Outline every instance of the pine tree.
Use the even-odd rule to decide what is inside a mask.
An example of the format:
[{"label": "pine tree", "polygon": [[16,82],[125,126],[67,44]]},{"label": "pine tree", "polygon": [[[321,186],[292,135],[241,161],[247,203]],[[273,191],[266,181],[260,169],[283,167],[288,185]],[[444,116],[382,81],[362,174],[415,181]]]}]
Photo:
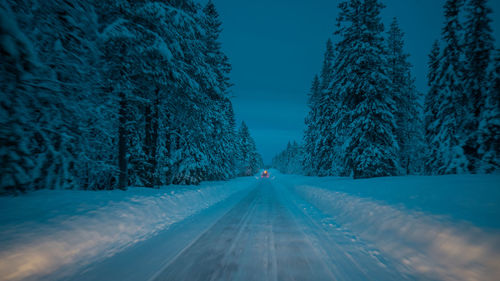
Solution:
[{"label": "pine tree", "polygon": [[124,17],[130,16],[131,8],[127,3],[116,2],[116,6],[100,11],[103,18],[107,10],[115,10],[119,17],[105,26],[101,36],[103,53],[105,63],[104,67],[106,75],[107,88],[115,97],[118,120],[117,125],[117,161],[119,173],[118,180],[118,189],[126,189],[129,184],[129,154],[131,135],[132,131],[131,124],[134,109],[131,100],[134,94],[133,87],[132,74],[138,61],[138,50],[134,48],[138,42],[133,29],[133,23]]},{"label": "pine tree", "polygon": [[425,136],[427,151],[426,150],[425,173],[428,174],[434,174],[437,169],[442,165],[441,159],[438,156],[440,145],[436,138],[438,126],[438,120],[437,118],[439,107],[438,95],[439,91],[438,78],[440,52],[439,42],[435,41],[432,47],[431,53],[429,54],[428,71],[428,82],[429,90],[425,98],[424,106],[425,114]]},{"label": "pine tree", "polygon": [[466,137],[463,128],[467,117],[465,113],[467,100],[466,101],[463,84],[463,67],[460,40],[460,35],[462,28],[459,19],[460,9],[463,4],[462,0],[447,0],[445,7],[445,26],[443,29],[443,37],[445,44],[440,60],[440,67],[437,79],[439,88],[436,100],[437,100],[439,105],[437,109],[436,122],[436,133],[434,143],[439,143],[439,148],[437,156],[442,165],[438,167],[436,172],[440,174],[448,174],[463,173],[468,171],[468,161],[463,149]]},{"label": "pine tree", "polygon": [[387,48],[388,66],[389,67],[388,76],[391,82],[390,90],[394,97],[395,106],[393,112],[396,118],[396,123],[397,127],[395,133],[399,148],[398,154],[399,160],[403,169],[402,174],[410,174],[420,170],[416,164],[420,158],[419,153],[422,146],[419,131],[422,125],[420,115],[418,100],[418,95],[411,72],[411,65],[408,61],[409,54],[404,53],[404,34],[399,27],[395,17],[388,32]]},{"label": "pine tree", "polygon": [[223,139],[222,140],[223,151],[221,155],[223,164],[223,175],[222,179],[227,179],[235,177],[237,174],[237,165],[238,153],[237,143],[238,137],[236,133],[236,126],[235,115],[231,101],[226,97],[222,106],[222,111],[224,114],[224,123],[222,127],[221,135]]},{"label": "pine tree", "polygon": [[[76,176],[79,180],[79,188],[86,189],[108,189],[113,188],[116,176],[116,154],[114,150],[114,135],[110,134],[113,130],[115,123],[114,100],[103,91],[102,84],[104,86],[102,53],[99,47],[99,25],[97,12],[92,1],[80,1],[80,6],[75,9],[78,16],[72,20],[79,23],[79,28],[83,32],[75,31],[69,32],[80,34],[79,41],[72,42],[74,46],[69,51],[69,56],[75,64],[82,63],[79,78],[80,89],[77,102],[73,105],[78,115],[80,134],[78,141],[82,149],[76,162]],[[73,49],[80,50],[75,58]],[[84,11],[80,15],[79,11]]]},{"label": "pine tree", "polygon": [[106,118],[97,118],[103,112],[107,112],[97,97],[98,87],[100,83],[98,67],[98,51],[96,47],[97,31],[97,22],[92,3],[88,1],[73,3],[58,0],[49,2],[29,1],[17,1],[13,6],[22,20],[20,25],[32,44],[31,52],[37,57],[36,70],[26,82],[33,90],[25,104],[24,114],[32,116],[33,122],[26,124],[24,138],[28,139],[30,144],[26,146],[30,153],[29,160],[34,167],[30,172],[30,188],[93,188],[96,182],[109,186],[112,171],[105,159],[110,153],[103,141],[108,135],[99,133],[108,125]]},{"label": "pine tree", "polygon": [[[228,95],[230,65],[218,42],[221,24],[212,2],[202,13],[201,6],[191,1],[164,1],[144,0],[131,2],[123,0],[101,1],[85,0],[75,3],[64,0],[46,1],[32,0],[8,1],[1,2],[0,34],[3,38],[0,47],[6,59],[0,64],[3,75],[0,81],[2,126],[1,158],[9,164],[2,166],[1,190],[24,190],[44,188],[123,189],[130,185],[153,187],[172,183],[195,184],[208,179],[225,179],[235,176],[238,169],[239,141],[235,128],[234,113]],[[254,149],[252,168],[261,165],[262,160]]]},{"label": "pine tree", "polygon": [[480,172],[492,172],[500,170],[500,89],[500,50],[496,50],[494,65],[495,66],[491,76],[491,84],[485,100],[485,107],[481,115],[478,132],[478,141],[480,145],[478,151],[481,156],[481,165],[478,170]]},{"label": "pine tree", "polygon": [[219,41],[219,37],[222,30],[222,23],[219,18],[219,15],[212,1],[210,0],[203,10],[205,14],[205,19],[204,24],[206,32],[205,39],[207,46],[208,62],[214,69],[220,94],[226,94],[231,85],[229,74],[231,70],[231,66],[227,57],[222,51],[221,44]]},{"label": "pine tree", "polygon": [[0,194],[23,192],[31,188],[31,179],[34,165],[29,146],[30,140],[34,135],[34,131],[30,125],[33,120],[25,117],[32,113],[29,107],[31,96],[34,92],[28,81],[30,76],[36,76],[37,57],[33,49],[32,43],[18,25],[18,19],[8,3],[3,0],[0,4],[0,44],[0,53],[2,53],[2,59],[0,63],[0,162]]},{"label": "pine tree", "polygon": [[489,72],[492,60],[492,53],[494,50],[494,40],[492,35],[491,18],[492,11],[487,5],[487,0],[470,0],[466,6],[467,16],[467,20],[465,24],[465,54],[464,89],[466,93],[468,102],[465,110],[467,117],[464,124],[466,141],[464,151],[469,162],[469,170],[475,172],[481,165],[480,160],[482,157],[478,150],[481,145],[478,139],[478,128],[484,116],[483,112],[486,108],[486,100],[489,94],[490,81],[489,80]]},{"label": "pine tree", "polygon": [[383,29],[379,12],[384,7],[378,0],[367,0],[363,2],[352,0],[347,3],[341,3],[340,28],[338,32],[344,38],[337,44],[338,54],[338,59],[335,65],[338,78],[335,89],[340,96],[344,113],[342,123],[345,124],[345,142],[344,147],[345,157],[344,161],[345,169],[356,178],[396,175],[399,167],[396,153],[398,149],[397,142],[394,134],[396,127],[396,119],[392,112],[394,105],[393,97],[388,86],[390,82],[387,76],[387,63],[384,59],[386,52],[384,39],[382,35]]},{"label": "pine tree", "polygon": [[[67,67],[66,60],[71,47],[69,42],[61,42],[65,38],[71,39],[73,37],[67,37],[70,32],[74,32],[76,25],[69,25],[67,20],[72,18],[70,7],[57,1],[55,2],[42,2],[39,7],[34,9],[39,28],[35,33],[38,38],[36,46],[40,54],[44,67],[44,77],[47,85],[52,90],[41,92],[37,99],[41,102],[49,105],[39,114],[41,127],[37,132],[38,137],[33,147],[36,147],[34,160],[42,176],[35,179],[35,188],[68,188],[75,184],[73,174],[70,170],[70,166],[74,166],[75,156],[72,152],[76,151],[73,147],[79,143],[75,140],[78,133],[71,130],[76,127],[74,113],[70,106],[75,103],[78,93],[73,86],[68,88],[68,84],[78,83],[78,73],[76,68]],[[71,71],[75,72],[75,80],[69,79]],[[68,17],[62,17],[66,13]],[[71,60],[70,65],[75,63]]]},{"label": "pine tree", "polygon": [[238,132],[239,138],[239,157],[240,155],[239,163],[240,171],[239,176],[249,176],[255,174],[262,165],[262,157],[258,154],[255,143],[246,124],[242,122]]},{"label": "pine tree", "polygon": [[164,3],[155,1],[147,1],[142,4],[138,1],[134,9],[134,28],[140,40],[141,58],[141,62],[137,70],[137,77],[134,81],[134,87],[139,97],[136,124],[139,125],[134,133],[136,141],[131,142],[142,145],[133,149],[135,157],[131,159],[131,163],[134,168],[136,180],[145,186],[152,187],[167,183],[166,175],[161,172],[167,170],[161,167],[169,165],[167,146],[171,137],[170,126],[170,117],[173,113],[172,106],[172,90],[175,86],[174,70],[181,68],[175,58],[177,54],[173,52],[175,41],[181,39],[174,35],[177,28],[172,24],[174,15],[171,14],[171,7]]},{"label": "pine tree", "polygon": [[210,163],[213,171],[212,179],[225,179],[233,173],[231,171],[234,164],[233,154],[234,156],[234,148],[231,144],[235,142],[234,128],[232,112],[232,107],[226,97],[230,84],[229,74],[231,69],[227,56],[222,52],[219,38],[221,31],[221,22],[213,1],[209,1],[202,11],[205,13],[204,23],[207,63],[211,68],[215,76],[214,88],[210,89],[213,108],[210,119],[211,133],[211,139],[213,143],[209,146],[210,150],[209,154],[211,159]]},{"label": "pine tree", "polygon": [[305,120],[306,128],[304,134],[304,160],[303,164],[306,175],[315,175],[318,168],[318,164],[316,152],[318,151],[316,147],[319,133],[319,115],[318,111],[319,107],[319,100],[321,96],[320,88],[320,84],[319,77],[316,75],[313,80],[311,88],[309,93],[308,102],[309,112]]},{"label": "pine tree", "polygon": [[318,130],[316,138],[315,152],[317,156],[315,161],[317,162],[316,173],[319,176],[326,176],[334,174],[335,166],[335,140],[334,130],[332,130],[332,126],[336,121],[336,107],[337,105],[334,93],[329,89],[333,79],[333,74],[334,50],[332,41],[328,38],[324,57],[323,66],[320,77],[320,95],[317,107],[318,121],[317,120]]},{"label": "pine tree", "polygon": [[281,173],[290,174],[302,174],[304,171],[302,163],[304,162],[304,152],[302,147],[295,141],[292,143],[288,142],[286,149],[276,155],[272,160],[272,167],[278,169]]},{"label": "pine tree", "polygon": [[347,97],[354,91],[355,86],[353,82],[355,78],[355,74],[361,72],[359,64],[356,57],[357,55],[353,48],[357,42],[361,42],[361,31],[362,13],[362,0],[342,1],[338,6],[340,11],[337,21],[337,29],[334,34],[340,38],[335,47],[336,55],[333,68],[334,73],[332,85],[330,90],[336,101],[336,116],[337,120],[332,125],[332,132],[335,136],[336,150],[337,174],[344,176],[352,176],[352,169],[348,164],[347,160],[349,156],[347,153],[348,129],[351,121],[348,117],[348,114],[351,110],[351,105],[347,103]]}]

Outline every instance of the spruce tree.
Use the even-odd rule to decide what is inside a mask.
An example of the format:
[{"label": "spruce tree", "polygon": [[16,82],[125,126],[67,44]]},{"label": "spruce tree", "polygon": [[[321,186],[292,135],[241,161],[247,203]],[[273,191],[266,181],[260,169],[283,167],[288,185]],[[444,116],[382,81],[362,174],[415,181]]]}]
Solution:
[{"label": "spruce tree", "polygon": [[239,176],[249,176],[255,174],[262,165],[262,157],[258,154],[255,143],[246,124],[242,122],[238,132],[239,138],[239,157],[240,155],[239,164],[240,169]]},{"label": "spruce tree", "polygon": [[478,149],[483,144],[479,143],[478,135],[479,125],[484,117],[484,111],[487,110],[486,101],[489,95],[490,79],[489,73],[492,60],[492,53],[494,50],[494,40],[492,35],[491,18],[492,11],[487,5],[487,0],[469,0],[466,7],[467,17],[465,25],[465,56],[464,87],[467,96],[467,101],[465,111],[467,118],[464,125],[465,131],[466,143],[464,147],[464,151],[469,162],[469,170],[474,173],[481,165],[480,160],[482,156]]},{"label": "spruce tree", "polygon": [[357,62],[356,54],[353,50],[355,43],[360,41],[361,20],[362,0],[351,0],[342,2],[338,5],[340,13],[337,19],[337,29],[335,33],[340,39],[335,46],[336,57],[334,61],[333,70],[335,74],[332,80],[332,86],[330,90],[336,101],[336,122],[332,124],[332,130],[335,135],[337,171],[339,175],[346,176],[352,175],[352,170],[347,164],[347,141],[348,133],[347,129],[351,122],[347,115],[351,109],[346,98],[350,93],[354,91],[354,84],[355,74],[360,72],[360,66]]},{"label": "spruce tree", "polygon": [[429,54],[428,69],[428,76],[427,74],[429,90],[425,97],[424,106],[425,139],[426,143],[425,164],[425,174],[434,174],[442,164],[441,159],[438,157],[439,153],[440,145],[436,137],[438,132],[438,121],[437,117],[439,108],[438,94],[440,89],[437,83],[440,59],[440,52],[439,41],[436,40],[432,47],[431,53]]},{"label": "spruce tree", "polygon": [[101,17],[105,17],[105,12],[111,10],[120,12],[112,13],[119,15],[114,21],[105,26],[101,37],[105,74],[106,74],[107,88],[113,95],[116,102],[115,107],[117,111],[118,120],[117,125],[117,146],[118,186],[119,189],[126,189],[129,184],[129,142],[132,130],[131,125],[132,124],[131,113],[134,109],[131,102],[133,98],[133,82],[131,78],[138,55],[137,49],[134,48],[138,42],[133,29],[133,22],[128,21],[125,17],[130,16],[131,11],[131,7],[125,3],[115,3],[116,5],[109,7],[105,7],[112,9],[101,10]]},{"label": "spruce tree", "polygon": [[[23,102],[27,107],[24,114],[31,116],[35,121],[24,128],[25,134],[23,138],[30,140],[27,148],[30,152],[29,160],[34,168],[30,173],[30,188],[94,188],[98,185],[110,186],[114,168],[109,166],[110,146],[108,142],[110,138],[104,131],[109,127],[108,119],[102,117],[110,113],[106,106],[106,99],[100,99],[99,54],[96,44],[98,29],[96,16],[92,1],[82,1],[73,4],[66,1],[16,1],[13,6],[22,20],[20,26],[32,43],[31,52],[37,57],[36,70],[27,82],[34,91],[29,95],[29,102]],[[29,132],[34,132],[31,137]]]},{"label": "spruce tree", "polygon": [[390,89],[393,95],[395,101],[393,112],[396,118],[397,127],[395,133],[399,148],[398,155],[401,165],[403,174],[412,174],[420,169],[417,165],[419,158],[420,149],[422,146],[419,131],[422,125],[420,115],[418,99],[418,95],[411,72],[411,65],[408,61],[409,55],[404,52],[404,33],[399,27],[395,17],[388,32],[387,45],[388,55],[387,53],[389,71],[388,76],[391,82]]},{"label": "spruce tree", "polygon": [[496,50],[494,62],[494,69],[491,74],[491,82],[489,90],[485,99],[485,107],[481,115],[478,132],[478,136],[479,148],[478,152],[481,157],[481,165],[478,169],[479,172],[492,172],[500,170],[500,88],[500,50]]},{"label": "spruce tree", "polygon": [[445,26],[443,29],[443,37],[445,44],[440,60],[440,68],[438,72],[437,83],[439,88],[436,100],[439,104],[436,117],[436,132],[435,139],[431,142],[439,143],[439,147],[437,157],[442,164],[438,167],[436,172],[440,174],[448,174],[463,173],[468,171],[468,161],[463,149],[466,138],[464,128],[466,117],[466,106],[467,101],[464,90],[463,82],[463,68],[461,48],[461,37],[462,27],[459,20],[460,14],[460,10],[463,4],[463,0],[447,0],[445,4]]},{"label": "spruce tree", "polygon": [[[201,6],[192,1],[163,1],[145,0],[129,2],[124,0],[102,1],[84,0],[74,4],[67,1],[7,0],[1,3],[0,33],[3,38],[0,47],[5,57],[1,64],[2,77],[0,81],[2,126],[1,157],[7,165],[2,166],[1,191],[53,188],[111,189],[116,187],[124,189],[130,185],[153,187],[172,183],[195,184],[208,179],[226,179],[236,175],[238,167],[236,160],[239,154],[239,140],[235,131],[234,113],[228,95],[230,66],[218,40],[221,23],[211,2],[202,13]],[[252,149],[253,169],[262,163],[261,157]]]},{"label": "spruce tree", "polygon": [[[346,110],[344,121],[346,125],[345,138],[345,168],[356,178],[396,175],[399,168],[397,156],[398,145],[394,133],[396,129],[396,119],[392,111],[394,107],[394,101],[389,89],[390,81],[388,77],[387,63],[385,59],[386,49],[384,39],[382,35],[383,27],[380,16],[381,10],[384,6],[377,0],[367,0],[363,2],[352,0],[348,4],[342,5],[343,11],[341,15],[342,19],[347,22],[347,27],[342,30],[343,39],[340,43],[340,60],[336,65],[342,67],[341,74],[345,80],[339,85],[342,103]],[[350,63],[355,64],[351,67],[346,67]]]},{"label": "spruce tree", "polygon": [[276,155],[272,160],[272,167],[278,169],[281,173],[290,174],[303,174],[304,172],[303,164],[304,160],[304,152],[302,147],[295,141],[292,143],[288,142],[286,149]]},{"label": "spruce tree", "polygon": [[224,122],[221,134],[223,138],[222,144],[223,148],[223,154],[221,155],[223,164],[223,175],[222,179],[227,179],[235,177],[237,174],[237,161],[238,157],[237,140],[236,126],[235,115],[232,104],[229,98],[225,98],[222,106],[224,115]]},{"label": "spruce tree", "polygon": [[315,74],[311,87],[308,98],[308,104],[309,110],[308,114],[305,119],[304,146],[304,160],[303,164],[306,175],[315,175],[318,167],[317,154],[316,155],[317,150],[319,131],[319,100],[321,96],[320,88],[320,84],[319,77]]},{"label": "spruce tree", "polygon": [[[35,10],[38,27],[34,32],[38,43],[37,49],[44,54],[40,56],[42,63],[48,66],[47,71],[52,82],[51,91],[45,98],[49,99],[53,106],[52,113],[50,108],[45,112],[48,116],[47,125],[51,127],[58,123],[53,119],[62,121],[53,129],[58,134],[42,133],[44,139],[49,140],[55,149],[49,149],[41,154],[39,159],[47,159],[49,163],[43,164],[42,174],[53,174],[52,183],[41,179],[39,184],[46,184],[54,188],[71,188],[79,186],[87,186],[91,184],[88,179],[80,180],[91,176],[96,161],[91,143],[96,142],[92,135],[87,131],[89,123],[96,114],[94,97],[100,79],[97,75],[97,69],[98,55],[96,43],[98,32],[97,20],[91,1],[81,1],[76,3],[60,0],[54,1],[41,1]],[[38,144],[39,148],[46,145],[45,141]]]},{"label": "spruce tree", "polygon": [[334,156],[335,158],[335,136],[331,125],[335,123],[336,115],[336,106],[337,106],[334,94],[330,89],[333,77],[334,48],[331,39],[327,39],[326,48],[324,55],[323,65],[320,77],[320,86],[319,91],[320,93],[317,108],[317,127],[318,133],[316,137],[316,141],[317,143],[315,149],[317,166],[316,169],[316,174],[319,176],[324,176],[333,175],[335,166]]},{"label": "spruce tree", "polygon": [[0,64],[0,159],[0,194],[24,192],[32,188],[31,183],[35,165],[29,145],[30,141],[36,134],[31,125],[34,121],[27,117],[33,114],[29,106],[36,89],[28,85],[29,77],[37,77],[37,71],[36,66],[38,62],[32,43],[19,26],[19,20],[9,4],[3,0],[0,4],[0,38],[0,50],[2,57]]},{"label": "spruce tree", "polygon": [[206,30],[205,39],[207,45],[208,63],[213,67],[216,74],[216,77],[220,94],[226,94],[231,85],[229,74],[231,70],[231,66],[228,58],[222,51],[221,43],[219,41],[220,34],[222,31],[222,23],[219,18],[219,15],[213,2],[210,0],[203,10],[205,15],[204,28]]},{"label": "spruce tree", "polygon": [[234,116],[227,115],[232,114],[232,107],[227,99],[228,90],[231,85],[229,77],[231,66],[227,57],[222,51],[219,37],[222,30],[222,24],[215,6],[211,0],[203,9],[204,15],[203,25],[205,32],[204,40],[206,45],[206,55],[207,63],[210,67],[215,75],[216,80],[212,89],[210,89],[213,109],[211,109],[211,138],[212,142],[209,153],[211,160],[211,165],[213,172],[210,177],[213,179],[224,179],[231,175],[234,162],[234,149],[231,144],[235,142],[234,127],[230,122],[234,122]]}]

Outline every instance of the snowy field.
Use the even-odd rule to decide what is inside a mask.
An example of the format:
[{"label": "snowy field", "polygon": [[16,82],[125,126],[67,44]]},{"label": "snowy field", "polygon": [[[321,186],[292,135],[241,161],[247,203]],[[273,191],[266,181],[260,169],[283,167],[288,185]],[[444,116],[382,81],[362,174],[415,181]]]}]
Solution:
[{"label": "snowy field", "polygon": [[[271,179],[240,178],[226,182],[213,182],[194,187],[171,186],[160,189],[131,188],[127,191],[86,192],[82,191],[38,191],[25,196],[0,198],[0,280],[202,280],[209,275],[216,280],[247,280],[258,277],[264,280],[295,278],[302,281],[314,277],[336,280],[498,280],[500,273],[500,175],[470,175],[394,177],[357,180],[329,177],[321,178],[286,175],[271,170]],[[293,266],[304,262],[308,267]],[[184,227],[171,227],[183,222]]]}]

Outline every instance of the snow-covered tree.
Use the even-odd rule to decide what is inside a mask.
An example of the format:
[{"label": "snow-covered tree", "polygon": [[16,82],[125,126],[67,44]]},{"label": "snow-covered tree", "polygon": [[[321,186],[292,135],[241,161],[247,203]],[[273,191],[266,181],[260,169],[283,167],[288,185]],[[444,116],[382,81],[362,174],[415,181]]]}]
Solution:
[{"label": "snow-covered tree", "polygon": [[10,164],[3,166],[1,191],[45,188],[75,188],[90,189],[125,188],[131,184],[152,187],[173,183],[191,184],[210,179],[226,179],[236,175],[239,139],[236,134],[232,106],[228,96],[230,64],[222,51],[218,40],[221,24],[213,4],[209,3],[204,10],[192,1],[166,1],[84,0],[77,3],[65,0],[46,1],[34,0],[6,1],[1,2],[1,18],[2,46],[6,59],[2,61],[2,115],[2,158]]},{"label": "snow-covered tree", "polygon": [[304,171],[306,175],[315,175],[318,168],[317,153],[316,155],[317,149],[316,147],[319,133],[319,111],[318,113],[319,106],[319,102],[321,94],[320,87],[320,81],[318,76],[316,75],[313,80],[311,88],[309,93],[308,100],[308,104],[309,110],[308,114],[305,119],[304,146],[304,158],[303,163]]},{"label": "snow-covered tree", "polygon": [[138,39],[134,33],[133,27],[133,22],[128,19],[132,9],[126,2],[116,2],[115,5],[104,6],[102,10],[99,10],[101,18],[105,16],[108,11],[119,16],[103,27],[103,31],[100,40],[104,63],[104,70],[106,84],[106,88],[114,99],[117,118],[117,161],[119,173],[118,180],[118,188],[125,189],[129,184],[129,153],[132,128],[132,114],[134,110],[132,102],[134,93],[132,77],[137,63],[139,62],[138,51],[135,47],[138,43]]},{"label": "snow-covered tree", "polygon": [[343,37],[337,45],[337,52],[336,73],[338,77],[335,83],[335,90],[340,97],[345,113],[342,117],[342,123],[345,124],[344,144],[343,148],[345,169],[356,178],[396,175],[399,168],[397,156],[398,147],[396,138],[394,134],[396,130],[396,118],[393,113],[394,101],[389,88],[388,67],[385,57],[386,51],[383,35],[383,25],[379,14],[384,5],[377,0],[367,0],[362,2],[358,0],[353,0],[341,3],[340,28],[338,33]]},{"label": "snow-covered tree", "polygon": [[435,41],[432,47],[431,53],[429,54],[428,69],[428,74],[427,74],[429,90],[425,97],[424,105],[425,117],[424,121],[425,123],[425,139],[426,143],[425,164],[425,174],[433,174],[442,164],[441,159],[438,157],[439,153],[440,145],[436,136],[438,132],[438,122],[437,118],[439,107],[438,94],[439,92],[438,77],[440,53],[439,41]]},{"label": "snow-covered tree", "polygon": [[212,1],[209,1],[203,10],[204,16],[203,21],[203,25],[205,32],[204,39],[206,46],[206,57],[207,63],[214,74],[215,79],[214,84],[209,91],[212,109],[209,117],[210,125],[210,138],[212,141],[209,147],[209,152],[210,164],[212,172],[209,178],[214,179],[225,179],[235,174],[234,165],[235,146],[233,145],[236,140],[234,121],[234,113],[231,105],[227,97],[229,89],[231,85],[229,77],[231,66],[227,57],[222,51],[219,39],[222,24],[215,6]]},{"label": "snow-covered tree", "polygon": [[229,75],[231,68],[228,57],[222,52],[221,44],[219,41],[220,34],[222,31],[222,23],[219,18],[219,15],[213,2],[210,0],[204,8],[203,11],[205,15],[204,19],[205,39],[207,47],[207,52],[208,62],[213,68],[216,75],[217,85],[219,89],[219,94],[226,94],[231,85]]},{"label": "snow-covered tree", "polygon": [[418,99],[418,95],[411,72],[411,65],[408,61],[409,55],[404,52],[404,32],[399,28],[396,17],[394,18],[389,30],[387,40],[388,76],[390,80],[390,90],[393,95],[395,101],[393,112],[396,118],[396,129],[395,133],[399,148],[398,155],[403,174],[411,174],[420,171],[419,163],[421,163],[422,141],[420,130],[422,125],[420,107]]},{"label": "snow-covered tree", "polygon": [[18,19],[8,3],[1,1],[0,8],[0,50],[2,57],[0,64],[0,157],[2,164],[0,168],[0,193],[23,191],[31,188],[32,174],[35,165],[29,147],[30,138],[34,137],[34,132],[31,126],[33,121],[28,117],[32,112],[30,106],[34,89],[30,85],[31,78],[37,74],[37,58],[31,42],[18,25]]},{"label": "snow-covered tree", "polygon": [[500,168],[500,92],[500,50],[496,50],[494,65],[494,70],[492,74],[491,82],[489,90],[485,99],[485,105],[480,117],[480,121],[478,131],[478,141],[479,145],[478,154],[481,155],[481,165],[478,169],[478,172],[489,172],[498,171]]},{"label": "snow-covered tree", "polygon": [[[75,187],[88,188],[97,182],[109,186],[111,169],[103,159],[109,153],[102,140],[107,138],[101,133],[108,119],[98,115],[104,111],[97,94],[100,82],[98,74],[99,60],[96,46],[97,30],[96,14],[90,1],[81,1],[77,4],[66,1],[48,1],[25,0],[11,3],[11,7],[17,13],[21,29],[31,43],[34,56],[38,57],[35,72],[26,83],[32,88],[28,96],[29,102],[25,102],[24,112],[33,120],[24,129],[24,138],[29,141],[27,148],[30,152],[30,160],[34,167],[30,174],[30,187],[35,189],[42,188],[71,188]],[[101,121],[95,123],[97,115]],[[97,149],[102,147],[104,151]]]},{"label": "snow-covered tree", "polygon": [[238,132],[239,142],[239,155],[240,159],[238,159],[239,175],[244,176],[249,176],[254,174],[263,166],[262,159],[256,148],[255,142],[251,136],[248,128],[246,124],[242,122]]},{"label": "snow-covered tree", "polygon": [[330,89],[333,77],[334,48],[331,39],[328,39],[326,45],[324,56],[322,69],[319,77],[316,76],[313,81],[309,95],[309,99],[308,103],[310,110],[308,115],[305,120],[306,126],[306,130],[304,135],[305,147],[304,165],[307,174],[323,176],[333,174],[335,164],[333,160],[335,155],[334,149],[335,135],[331,127],[336,117],[336,104],[333,94]]},{"label": "snow-covered tree", "polygon": [[317,131],[314,142],[315,142],[316,166],[316,175],[323,176],[333,175],[335,172],[337,167],[336,163],[337,149],[336,143],[337,137],[335,134],[336,132],[333,127],[338,118],[338,100],[336,99],[336,95],[331,89],[332,80],[334,79],[333,65],[335,57],[333,44],[330,38],[328,39],[324,56],[323,65],[320,77],[320,93],[317,108]]},{"label": "snow-covered tree", "polygon": [[422,170],[423,140],[422,111],[407,55],[404,51],[403,33],[394,19],[386,42],[383,35],[384,29],[380,15],[383,4],[376,0],[349,0],[339,3],[340,10],[335,34],[339,39],[334,48],[328,40],[321,76],[313,82],[309,102],[310,111],[306,119],[306,128],[304,136],[304,162],[306,173],[310,175],[333,175],[354,176],[355,178],[417,173]]},{"label": "snow-covered tree", "polygon": [[487,0],[469,0],[466,5],[465,40],[465,56],[464,89],[467,100],[465,111],[467,117],[464,124],[466,141],[464,148],[469,164],[469,171],[476,172],[481,166],[482,153],[486,153],[482,149],[480,154],[479,149],[482,145],[478,139],[479,125],[485,117],[484,111],[488,110],[486,105],[491,85],[489,73],[491,69],[494,46],[494,42],[491,25],[491,18],[492,10],[487,4]]},{"label": "snow-covered tree", "polygon": [[442,174],[462,173],[467,172],[469,163],[464,151],[464,147],[466,138],[464,128],[467,118],[470,118],[466,111],[467,98],[465,94],[463,82],[464,72],[462,60],[461,43],[461,37],[462,27],[460,23],[460,10],[463,4],[463,0],[447,0],[445,4],[445,26],[443,29],[443,37],[445,44],[440,60],[437,81],[438,88],[436,100],[439,103],[436,114],[436,134],[432,143],[439,143],[439,148],[436,156],[441,164],[435,172]]},{"label": "snow-covered tree", "polygon": [[214,7],[206,8],[204,13],[200,13],[200,8],[191,1],[179,2],[142,1],[134,3],[130,12],[129,31],[137,40],[131,51],[137,50],[138,56],[130,82],[128,119],[132,125],[127,128],[129,153],[129,183],[136,185],[154,186],[171,183],[197,183],[205,179],[224,179],[234,175],[234,153],[228,150],[235,147],[235,135],[230,118],[235,118],[226,95],[229,84],[227,77],[230,66],[217,41],[220,30],[220,25]]},{"label": "snow-covered tree", "polygon": [[229,98],[225,98],[221,104],[221,111],[223,114],[223,124],[221,124],[221,131],[217,138],[220,142],[221,151],[219,155],[222,164],[220,168],[220,177],[215,179],[226,179],[231,178],[237,175],[237,165],[238,153],[239,153],[237,144],[238,140],[238,136],[236,130],[236,126],[235,115],[232,104]]},{"label": "snow-covered tree", "polygon": [[272,160],[272,167],[275,168],[281,172],[287,174],[300,174],[304,173],[303,163],[304,161],[304,153],[303,148],[294,141],[293,143],[288,142],[286,149],[275,156]]}]

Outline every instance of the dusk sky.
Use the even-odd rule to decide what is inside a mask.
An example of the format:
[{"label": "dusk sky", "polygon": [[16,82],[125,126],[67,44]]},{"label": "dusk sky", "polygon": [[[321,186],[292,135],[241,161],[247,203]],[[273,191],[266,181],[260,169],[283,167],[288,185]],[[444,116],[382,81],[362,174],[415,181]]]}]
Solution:
[{"label": "dusk sky", "polygon": [[[272,157],[284,148],[288,141],[296,140],[301,143],[304,126],[304,119],[308,110],[306,102],[312,78],[320,71],[326,40],[333,35],[340,0],[258,0],[250,1],[214,0],[223,24],[222,40],[223,48],[233,66],[231,77],[235,85],[232,89],[234,106],[238,123],[244,120],[248,125],[266,164],[270,162]],[[387,28],[393,17],[397,17],[405,36],[406,49],[409,54],[418,90],[422,92],[426,91],[427,56],[434,40],[439,39],[444,20],[443,13],[444,0],[385,0],[386,7],[383,11],[384,24]],[[494,0],[489,3],[494,12],[492,19],[499,18],[500,1]],[[493,20],[494,38],[499,38],[499,20]]]}]

